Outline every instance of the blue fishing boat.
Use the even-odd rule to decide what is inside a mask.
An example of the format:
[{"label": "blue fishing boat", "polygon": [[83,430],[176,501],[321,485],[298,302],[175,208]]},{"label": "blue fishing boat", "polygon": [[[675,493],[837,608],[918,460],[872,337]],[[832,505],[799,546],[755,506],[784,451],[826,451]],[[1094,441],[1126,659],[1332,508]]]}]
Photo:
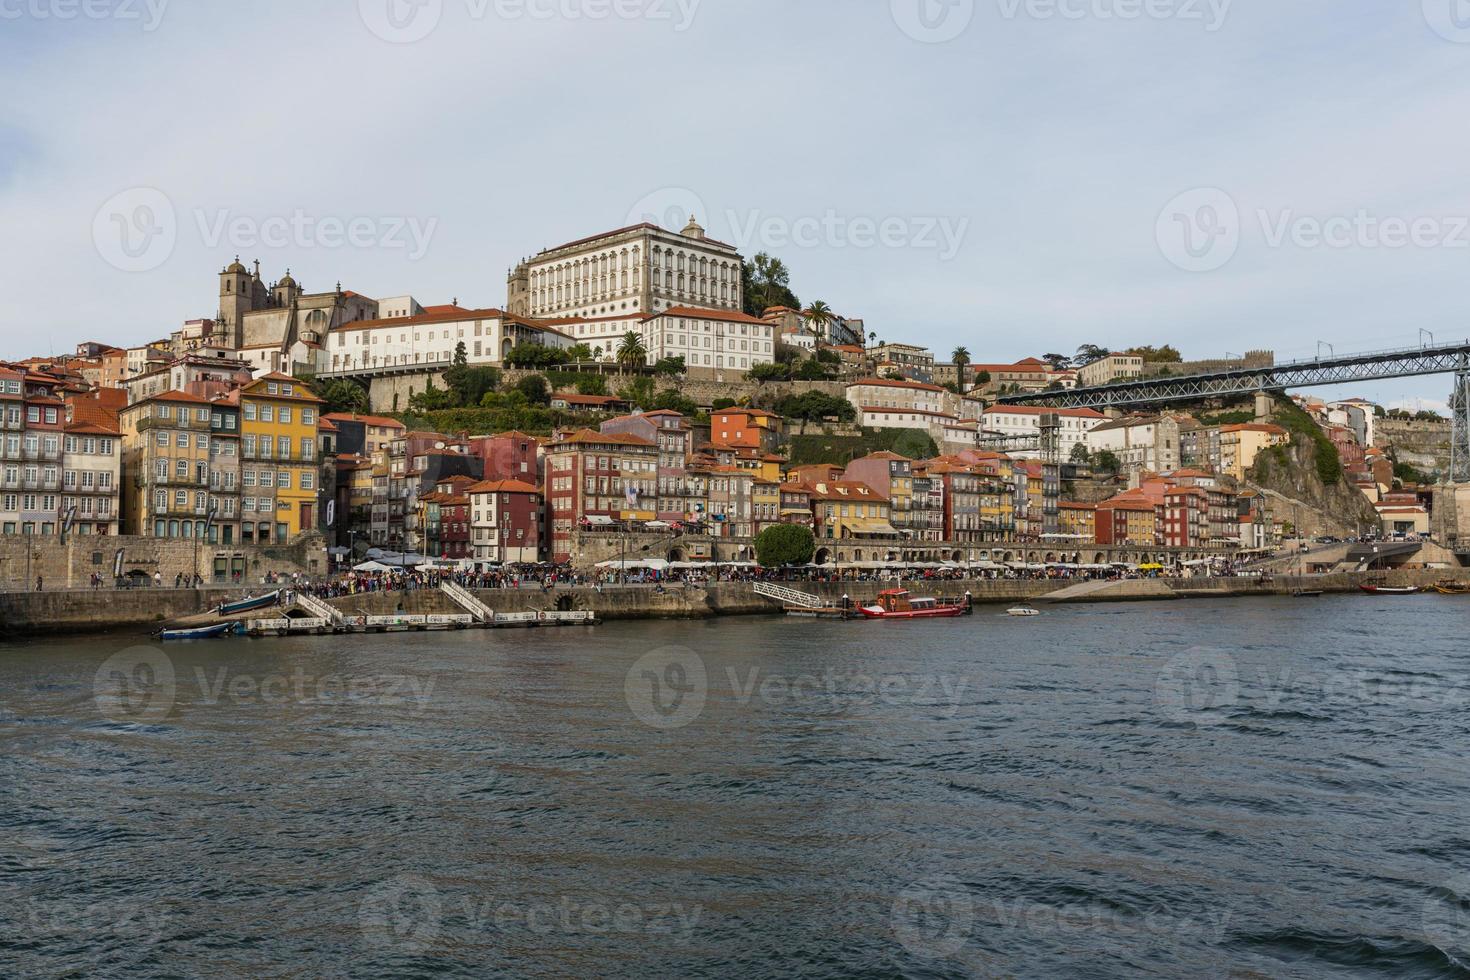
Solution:
[{"label": "blue fishing boat", "polygon": [[160,636],[162,640],[199,640],[216,638],[236,634],[241,631],[241,624],[236,622],[229,622],[206,627],[187,629],[165,630],[161,631]]},{"label": "blue fishing boat", "polygon": [[261,596],[248,598],[230,603],[221,603],[217,609],[217,614],[221,616],[231,616],[275,605],[280,602],[281,592],[278,590]]}]

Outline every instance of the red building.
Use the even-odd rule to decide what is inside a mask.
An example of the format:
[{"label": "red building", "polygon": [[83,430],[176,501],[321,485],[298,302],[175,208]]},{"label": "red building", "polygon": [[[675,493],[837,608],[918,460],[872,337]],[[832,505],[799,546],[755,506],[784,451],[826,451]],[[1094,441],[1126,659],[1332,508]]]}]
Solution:
[{"label": "red building", "polygon": [[485,436],[474,436],[467,439],[469,453],[483,460],[484,481],[518,481],[534,487],[540,484],[542,475],[541,443],[537,437],[515,431]]},{"label": "red building", "polygon": [[512,480],[489,480],[468,487],[467,494],[470,501],[472,558],[478,562],[488,564],[535,563],[541,561],[541,495],[536,487],[525,482]]},{"label": "red building", "polygon": [[626,521],[656,520],[658,445],[639,437],[583,429],[556,441],[547,448],[545,496],[552,558],[559,563],[572,559],[573,535],[579,530],[614,529]]},{"label": "red building", "polygon": [[1164,519],[1163,542],[1165,546],[1179,548],[1207,546],[1209,537],[1209,493],[1198,486],[1173,487],[1164,493]]}]

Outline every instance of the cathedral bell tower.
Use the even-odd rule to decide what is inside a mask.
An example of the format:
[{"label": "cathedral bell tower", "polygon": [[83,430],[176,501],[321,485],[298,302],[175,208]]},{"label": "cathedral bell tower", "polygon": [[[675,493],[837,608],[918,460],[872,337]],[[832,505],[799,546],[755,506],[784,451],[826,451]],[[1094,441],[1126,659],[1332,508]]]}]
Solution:
[{"label": "cathedral bell tower", "polygon": [[253,309],[253,294],[249,272],[236,255],[235,261],[220,273],[219,298],[219,322],[215,330],[220,343],[229,348],[238,350],[243,345],[243,315]]}]

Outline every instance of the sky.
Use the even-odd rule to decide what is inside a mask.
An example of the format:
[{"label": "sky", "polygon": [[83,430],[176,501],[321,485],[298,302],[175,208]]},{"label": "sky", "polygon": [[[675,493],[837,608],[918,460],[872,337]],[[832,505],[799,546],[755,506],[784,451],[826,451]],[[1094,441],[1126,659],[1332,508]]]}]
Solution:
[{"label": "sky", "polygon": [[[1465,274],[1470,252],[1470,125],[1470,5],[1461,0],[550,0],[251,0],[0,0],[0,269],[0,359],[67,351],[83,339],[137,345],[217,310],[217,273],[238,254],[272,281],[288,268],[309,292],[333,288],[481,307],[504,305],[506,269],[540,249],[652,217],[678,229],[692,210],[712,237],[783,258],[802,301],[821,300],[888,340],[927,344],[943,359],[963,344],[976,362],[1005,362],[1091,343],[1112,348],[1171,343],[1192,359],[1271,348],[1280,359],[1406,346],[1470,336]],[[1316,392],[1442,408],[1451,382],[1439,376]]]}]

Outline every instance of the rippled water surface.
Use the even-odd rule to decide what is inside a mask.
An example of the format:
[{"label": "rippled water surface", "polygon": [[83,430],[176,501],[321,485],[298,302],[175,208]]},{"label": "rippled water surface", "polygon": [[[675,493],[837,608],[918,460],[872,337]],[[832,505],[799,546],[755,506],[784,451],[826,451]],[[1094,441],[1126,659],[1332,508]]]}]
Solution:
[{"label": "rippled water surface", "polygon": [[595,629],[212,642],[159,649],[115,636],[0,646],[0,976],[476,976],[1447,976],[1470,964],[1470,600],[1428,596],[1066,607],[1028,621],[986,613],[953,623],[839,624],[760,618],[698,623],[619,623]]}]

